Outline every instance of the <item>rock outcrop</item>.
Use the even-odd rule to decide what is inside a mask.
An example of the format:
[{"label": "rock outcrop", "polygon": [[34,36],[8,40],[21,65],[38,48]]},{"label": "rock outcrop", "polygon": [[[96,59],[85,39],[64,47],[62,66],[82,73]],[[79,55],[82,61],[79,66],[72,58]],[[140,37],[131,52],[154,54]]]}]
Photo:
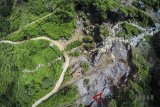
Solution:
[{"label": "rock outcrop", "polygon": [[[125,84],[126,81],[128,76],[132,70],[132,63],[130,59],[131,55],[131,49],[129,44],[125,42],[118,39],[106,39],[106,41],[103,48],[100,49],[97,55],[97,57],[95,56],[96,62],[94,68],[93,66],[92,74],[87,78],[81,80],[76,83],[79,93],[81,97],[78,99],[77,104],[77,105],[81,103],[82,104],[86,106],[93,107],[101,106],[108,103],[109,100],[106,99],[107,96],[111,96],[115,94],[114,93],[113,87],[118,87],[122,85],[120,84]],[[98,94],[99,94],[102,93],[102,103],[97,103],[92,97]]]}]

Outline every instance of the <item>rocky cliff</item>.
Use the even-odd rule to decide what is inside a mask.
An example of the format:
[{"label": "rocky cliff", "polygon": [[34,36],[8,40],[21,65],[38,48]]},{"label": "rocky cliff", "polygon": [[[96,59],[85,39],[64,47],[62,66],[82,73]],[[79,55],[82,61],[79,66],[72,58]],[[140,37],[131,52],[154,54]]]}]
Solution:
[{"label": "rocky cliff", "polygon": [[[100,49],[99,50],[97,56],[95,56],[95,59],[97,59],[92,70],[93,73],[87,78],[81,80],[76,83],[76,84],[78,88],[80,96],[81,95],[77,102],[77,104],[82,104],[85,106],[95,107],[99,106],[106,105],[110,99],[105,99],[109,97],[106,96],[115,96],[113,95],[117,92],[114,91],[114,87],[120,87],[124,85],[127,81],[127,78],[132,71],[133,71],[132,68],[131,53],[131,49],[129,44],[119,39],[106,39],[106,40],[103,47]],[[93,99],[93,96],[99,94],[102,93],[102,99],[103,99],[102,103],[99,103]]]}]

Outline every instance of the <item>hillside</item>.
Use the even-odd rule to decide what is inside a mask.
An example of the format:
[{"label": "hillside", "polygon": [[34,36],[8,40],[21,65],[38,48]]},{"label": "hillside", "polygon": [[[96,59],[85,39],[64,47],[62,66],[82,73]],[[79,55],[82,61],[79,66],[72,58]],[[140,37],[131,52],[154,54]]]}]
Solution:
[{"label": "hillside", "polygon": [[160,103],[160,91],[159,76],[160,55],[160,1],[158,0],[75,0],[1,0],[0,3],[0,82],[0,106],[3,107],[58,107],[157,107]]}]

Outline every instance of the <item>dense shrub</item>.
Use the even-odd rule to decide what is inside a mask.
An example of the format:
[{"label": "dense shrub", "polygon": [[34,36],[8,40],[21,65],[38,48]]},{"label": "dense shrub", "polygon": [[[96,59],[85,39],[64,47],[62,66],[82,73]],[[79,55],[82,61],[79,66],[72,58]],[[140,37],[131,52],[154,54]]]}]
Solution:
[{"label": "dense shrub", "polygon": [[5,35],[6,34],[10,32],[10,25],[9,18],[11,14],[14,1],[15,0],[1,0],[0,3],[0,37]]},{"label": "dense shrub", "polygon": [[[29,1],[26,3],[22,5],[23,4],[16,4],[16,5],[13,12],[12,11],[12,16],[9,21],[9,24],[11,24],[11,30],[13,31],[17,30],[16,32],[9,34],[12,37],[7,37],[8,39],[15,40],[21,40],[30,38],[38,36],[43,36],[43,35],[51,37],[53,39],[58,39],[63,38],[68,39],[70,38],[74,28],[75,28],[75,14],[74,5],[73,1],[67,1],[69,2],[62,1],[64,0],[56,1],[47,1],[40,0],[36,1]],[[30,23],[34,21],[37,21],[34,23]],[[66,3],[68,4],[66,6],[65,2]],[[36,5],[37,6],[32,6],[32,5]],[[48,12],[52,12],[53,13],[48,13]],[[54,13],[53,11],[54,9]]]},{"label": "dense shrub", "polygon": [[71,87],[67,87],[63,89],[58,93],[55,95],[51,97],[47,100],[43,102],[40,106],[41,107],[47,106],[48,107],[61,107],[66,106],[70,107],[73,106],[74,102],[77,100],[78,96],[77,92],[76,87],[72,87],[74,86]]},{"label": "dense shrub", "polygon": [[[145,53],[139,48],[141,47],[134,48],[132,49],[133,55],[132,59],[134,64],[135,64],[134,69],[135,74],[133,75],[136,75],[136,78],[132,79],[129,79],[129,84],[127,89],[121,89],[117,91],[116,90],[116,95],[120,96],[122,97],[116,98],[117,106],[118,107],[124,106],[141,107],[149,106],[149,100],[147,100],[147,96],[150,96],[150,88],[149,83],[150,85],[151,76],[149,72],[149,70],[152,65],[151,61],[149,59],[151,58],[150,53],[150,49],[145,47],[145,44],[143,48],[147,48],[144,50],[148,52],[146,53]],[[151,102],[151,99],[150,100]]]},{"label": "dense shrub", "polygon": [[88,71],[89,67],[89,65],[85,62],[81,62],[80,65],[82,67],[84,71]]},{"label": "dense shrub", "polygon": [[70,50],[77,47],[82,45],[83,44],[82,41],[78,40],[74,41],[67,45],[66,50]]},{"label": "dense shrub", "polygon": [[86,43],[84,46],[85,49],[87,50],[91,50],[95,48],[95,43]]},{"label": "dense shrub", "polygon": [[125,22],[122,24],[122,26],[125,32],[125,36],[124,34],[125,38],[129,38],[129,37],[138,35],[138,34],[142,33],[142,31],[135,27]]},{"label": "dense shrub", "polygon": [[153,26],[155,21],[156,20],[153,20],[151,16],[150,16],[146,13],[143,11],[138,9],[133,6],[129,6],[125,7],[126,6],[121,6],[119,10],[119,12],[123,13],[126,17],[127,18],[130,20],[137,21],[141,26],[145,27],[149,26]]},{"label": "dense shrub", "polygon": [[160,5],[160,1],[158,0],[139,0],[141,1],[147,6],[151,8],[152,8],[157,11]]},{"label": "dense shrub", "polygon": [[92,36],[86,36],[84,37],[83,38],[83,42],[88,43],[90,43],[94,41]]},{"label": "dense shrub", "polygon": [[105,38],[109,36],[109,32],[106,26],[101,26],[100,29],[100,34]]},{"label": "dense shrub", "polygon": [[92,21],[98,23],[100,23],[106,20],[107,18],[107,13],[109,10],[113,10],[113,11],[120,5],[119,2],[118,2],[114,0],[107,0],[109,1],[103,0],[80,0],[76,1],[76,7],[79,11],[80,9],[85,11],[86,13],[89,12],[90,14],[90,16],[89,16],[91,20]]},{"label": "dense shrub", "polygon": [[69,54],[69,55],[73,57],[77,57],[81,55],[81,53],[77,51],[75,52],[73,52]]}]

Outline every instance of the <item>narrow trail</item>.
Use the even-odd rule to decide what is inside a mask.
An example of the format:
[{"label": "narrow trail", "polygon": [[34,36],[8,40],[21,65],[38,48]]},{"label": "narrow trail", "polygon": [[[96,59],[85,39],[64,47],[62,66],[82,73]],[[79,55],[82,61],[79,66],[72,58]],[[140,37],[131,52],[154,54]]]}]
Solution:
[{"label": "narrow trail", "polygon": [[59,78],[59,79],[56,84],[52,91],[47,94],[35,102],[32,106],[33,107],[35,107],[42,103],[45,99],[46,100],[51,96],[57,92],[61,85],[64,79],[64,77],[68,67],[69,67],[69,58],[67,54],[64,50],[64,47],[59,44],[60,43],[56,41],[44,36],[40,37],[38,37],[30,39],[31,40],[23,41],[19,41],[17,42],[5,40],[0,41],[0,43],[4,43],[11,44],[15,45],[24,43],[25,42],[32,40],[32,41],[37,40],[45,40],[50,42],[56,45],[60,50],[60,52],[61,50],[65,59],[65,64],[64,62],[63,70]]},{"label": "narrow trail", "polygon": [[22,29],[32,25],[40,21],[41,21],[46,18],[52,15],[54,13],[50,13],[46,15],[30,23],[29,23],[21,28],[9,34],[10,35],[20,32]]},{"label": "narrow trail", "polygon": [[[32,25],[38,22],[43,20],[44,19],[45,19],[54,14],[55,10],[61,5],[62,5],[64,0],[62,0],[61,3],[57,4],[54,8],[52,12],[45,15],[27,24],[21,28],[17,30],[12,32],[13,33],[8,34],[8,36],[12,36],[10,35],[20,32],[22,29]],[[16,5],[17,0],[16,0],[14,6]]]}]

